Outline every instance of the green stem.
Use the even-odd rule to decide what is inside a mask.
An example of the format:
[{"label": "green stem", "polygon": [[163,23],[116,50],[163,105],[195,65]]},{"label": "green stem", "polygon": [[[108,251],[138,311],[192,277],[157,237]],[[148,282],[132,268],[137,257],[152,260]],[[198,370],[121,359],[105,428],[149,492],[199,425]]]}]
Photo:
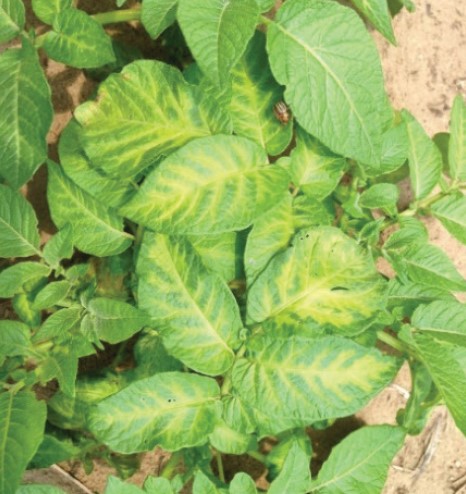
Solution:
[{"label": "green stem", "polygon": [[170,480],[174,477],[183,458],[182,453],[180,452],[174,452],[170,458],[163,468],[159,476]]},{"label": "green stem", "polygon": [[266,464],[267,464],[267,456],[257,451],[248,451],[247,453],[250,457],[255,459],[265,465]]},{"label": "green stem", "polygon": [[383,342],[402,353],[407,353],[408,351],[404,344],[389,334],[381,330],[377,332],[377,336],[379,340]]},{"label": "green stem", "polygon": [[225,477],[223,464],[222,457],[220,452],[216,450],[215,453],[219,477],[222,482],[225,483]]},{"label": "green stem", "polygon": [[100,13],[90,16],[95,20],[102,25],[115,23],[132,21],[136,21],[140,20],[141,16],[141,9],[124,9],[122,10],[118,10],[107,12]]},{"label": "green stem", "polygon": [[272,20],[267,17],[263,15],[261,15],[260,18],[260,20],[263,24],[268,25],[272,24],[273,22]]}]

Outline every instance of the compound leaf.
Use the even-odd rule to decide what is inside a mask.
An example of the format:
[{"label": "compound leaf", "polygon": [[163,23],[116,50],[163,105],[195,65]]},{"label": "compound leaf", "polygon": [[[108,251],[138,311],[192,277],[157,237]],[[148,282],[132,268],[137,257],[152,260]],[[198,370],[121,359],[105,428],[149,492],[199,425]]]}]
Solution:
[{"label": "compound leaf", "polygon": [[329,458],[323,465],[316,480],[311,484],[311,492],[317,494],[335,494],[339,493],[352,494],[375,494],[382,491],[387,476],[390,463],[398,450],[402,447],[406,433],[402,428],[385,425],[362,427],[343,439],[338,445],[333,448]]},{"label": "compound leaf", "polygon": [[466,305],[455,300],[449,301],[441,300],[443,301],[436,301],[428,305],[423,305],[417,308],[414,313],[411,321],[411,325],[420,331],[440,340],[443,340],[461,346],[466,346]]},{"label": "compound leaf", "polygon": [[246,137],[254,141],[267,151],[268,155],[279,155],[289,144],[292,137],[293,127],[292,123],[281,124],[274,114],[274,105],[283,100],[283,90],[275,81],[270,70],[265,49],[265,36],[257,31],[249,44],[246,52],[240,61],[235,67],[232,73],[232,83],[230,113],[232,117],[235,134]]},{"label": "compound leaf", "polygon": [[248,318],[256,322],[261,322],[270,319],[280,324],[286,322],[302,324],[307,321],[315,321],[320,325],[330,325],[342,331],[360,331],[362,322],[385,306],[383,280],[377,273],[371,257],[354,241],[335,228],[329,227],[317,227],[297,234],[292,247],[274,257],[251,288],[248,297]]},{"label": "compound leaf", "polygon": [[177,18],[187,43],[202,71],[217,85],[222,85],[231,78],[230,72],[244,52],[249,41],[254,33],[258,19],[259,10],[255,0],[179,0]]},{"label": "compound leaf", "polygon": [[283,4],[268,29],[267,47],[270,57],[271,68],[278,82],[286,86],[285,97],[300,125],[336,153],[367,163],[380,161],[382,128],[380,116],[382,104],[385,100],[382,71],[376,48],[367,30],[355,12],[334,2],[321,0],[312,2],[305,0],[292,0]]},{"label": "compound leaf", "polygon": [[466,181],[466,103],[461,95],[457,95],[454,102],[451,114],[450,135],[448,154],[449,165],[450,173],[453,179],[457,179],[461,181]]},{"label": "compound leaf", "polygon": [[21,0],[0,0],[0,43],[4,43],[9,41],[21,32],[24,26],[25,20],[25,11],[24,6]]},{"label": "compound leaf", "polygon": [[23,48],[10,48],[0,55],[0,107],[2,111],[2,117],[0,123],[0,176],[10,185],[14,188],[18,188],[29,180],[39,165],[45,161],[47,154],[46,136],[52,120],[53,112],[50,97],[50,90],[36,52],[28,39],[22,38]]},{"label": "compound leaf", "polygon": [[42,441],[46,417],[46,406],[45,401],[37,401],[34,394],[29,391],[21,391],[15,394],[11,392],[0,392],[0,493],[5,494],[14,494],[21,480],[23,473]]},{"label": "compound leaf", "polygon": [[451,195],[443,198],[433,204],[432,209],[433,214],[453,236],[466,245],[466,197],[462,195],[460,196],[455,196]]},{"label": "compound leaf", "polygon": [[96,200],[67,177],[60,167],[52,162],[48,162],[49,173],[47,194],[49,206],[54,223],[60,228],[68,224],[73,225],[73,244],[84,252],[99,256],[106,256],[118,254],[127,249],[131,243],[131,236],[123,231],[123,220],[114,212]]},{"label": "compound leaf", "polygon": [[160,329],[164,345],[169,353],[196,371],[211,375],[223,374],[232,364],[234,356],[232,349],[238,345],[239,335],[242,325],[238,307],[231,292],[220,276],[206,268],[189,243],[184,238],[174,238],[146,232],[137,261],[137,273],[139,278],[138,293],[139,306],[151,316],[153,321]]},{"label": "compound leaf", "polygon": [[150,165],[161,155],[166,155],[193,139],[211,134],[219,130],[216,124],[212,126],[195,99],[192,86],[186,83],[181,73],[175,68],[161,62],[144,60],[131,63],[124,68],[121,73],[112,75],[100,86],[96,101],[85,103],[76,109],[75,117],[83,127],[82,142],[84,149],[90,160],[111,176],[124,178],[133,177]]},{"label": "compound leaf", "polygon": [[364,15],[379,32],[394,45],[396,44],[395,36],[393,30],[390,14],[386,0],[351,0],[352,2]]},{"label": "compound leaf", "polygon": [[363,347],[346,338],[331,336],[315,339],[290,336],[281,339],[275,335],[265,335],[252,338],[248,342],[248,351],[246,357],[235,362],[232,375],[233,384],[240,397],[252,407],[268,417],[270,421],[268,433],[275,433],[294,427],[304,426],[316,421],[349,415],[360,408],[389,383],[398,369],[398,363],[394,358],[384,356],[377,350]]},{"label": "compound leaf", "polygon": [[158,445],[168,451],[175,451],[184,448],[203,445],[207,440],[221,414],[220,390],[214,379],[193,374],[173,372],[168,372],[135,382],[124,389],[99,403],[89,414],[88,422],[90,429],[97,438],[116,452],[127,454],[151,450]]},{"label": "compound leaf", "polygon": [[182,234],[211,234],[243,229],[247,227],[259,216],[275,204],[288,188],[289,178],[287,173],[282,167],[268,164],[265,152],[257,144],[242,137],[217,135],[195,140],[168,157],[149,175],[138,193],[130,203],[122,208],[120,212],[133,220],[160,232]]},{"label": "compound leaf", "polygon": [[93,68],[102,66],[115,60],[115,56],[110,38],[100,24],[86,13],[80,10],[72,8],[66,8],[55,15],[53,19],[53,30],[48,32],[45,36],[43,42],[43,47],[49,56],[54,59],[65,64],[78,68]]},{"label": "compound leaf", "polygon": [[409,143],[408,156],[411,183],[413,188],[414,195],[416,199],[421,199],[427,196],[439,181],[442,170],[442,157],[440,151],[432,140],[428,136],[422,127],[412,115],[407,111],[403,109],[402,114],[403,119],[406,123],[407,134]]},{"label": "compound leaf", "polygon": [[34,210],[28,201],[19,193],[12,190],[8,187],[0,184],[0,257],[25,257],[39,254],[38,250],[40,241],[37,225],[37,219]]},{"label": "compound leaf", "polygon": [[141,21],[151,38],[156,38],[168,27],[175,21],[178,0],[144,0],[142,4],[141,17]]}]

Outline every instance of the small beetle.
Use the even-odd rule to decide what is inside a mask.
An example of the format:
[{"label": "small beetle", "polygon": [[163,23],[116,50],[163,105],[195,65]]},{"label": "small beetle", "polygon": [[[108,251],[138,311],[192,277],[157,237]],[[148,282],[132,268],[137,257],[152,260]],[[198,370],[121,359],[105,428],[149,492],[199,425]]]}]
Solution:
[{"label": "small beetle", "polygon": [[275,117],[284,125],[285,125],[290,121],[291,117],[291,115],[288,107],[282,100],[274,105],[273,109]]}]

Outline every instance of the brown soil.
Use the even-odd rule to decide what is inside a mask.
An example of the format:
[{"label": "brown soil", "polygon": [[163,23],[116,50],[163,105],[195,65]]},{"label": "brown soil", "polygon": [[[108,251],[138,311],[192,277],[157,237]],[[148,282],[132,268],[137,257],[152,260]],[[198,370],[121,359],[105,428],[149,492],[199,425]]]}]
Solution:
[{"label": "brown soil", "polygon": [[[395,18],[394,25],[399,46],[392,47],[375,32],[374,35],[382,57],[388,91],[395,108],[406,108],[416,116],[430,135],[447,130],[450,110],[454,96],[459,92],[466,94],[466,2],[455,0],[416,0],[417,11],[413,14],[404,11]],[[426,429],[421,435],[409,438],[391,466],[384,494],[466,494],[466,454],[466,440],[458,430],[444,408],[440,406],[434,413]],[[48,61],[46,71],[52,88],[54,105],[57,111],[49,136],[51,156],[56,159],[57,138],[72,115],[72,110],[92,93],[94,86],[80,71],[66,67],[53,61]],[[56,484],[69,493],[103,492],[108,475],[115,472],[97,461],[92,475],[86,475],[81,465],[68,463],[56,468],[27,472],[25,481]],[[403,395],[410,387],[409,371],[403,367],[394,384],[385,390],[354,418],[353,425],[360,422],[368,424],[395,423],[396,411],[404,406],[407,397]],[[426,220],[432,242],[442,247],[452,259],[462,274],[466,277],[466,248],[453,239],[435,220]],[[28,189],[28,196],[39,213],[44,242],[54,229],[48,217],[44,192],[45,172],[41,169]],[[156,475],[166,455],[159,451],[144,455],[141,470],[130,480],[140,485],[147,474]],[[334,430],[333,437],[314,438],[325,446],[321,456],[329,455],[329,446],[341,439],[342,430],[347,432],[352,429],[347,424]],[[264,487],[264,472],[253,460],[243,462],[242,469],[253,473]],[[138,26],[130,26],[126,35],[132,37]],[[86,486],[84,490],[61,467]],[[228,470],[239,469],[234,463],[226,465]]]}]

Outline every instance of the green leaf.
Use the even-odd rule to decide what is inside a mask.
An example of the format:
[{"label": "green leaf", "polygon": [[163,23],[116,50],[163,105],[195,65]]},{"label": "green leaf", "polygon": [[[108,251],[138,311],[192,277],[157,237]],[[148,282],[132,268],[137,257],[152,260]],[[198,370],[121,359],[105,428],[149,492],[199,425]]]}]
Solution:
[{"label": "green leaf", "polygon": [[0,365],[2,364],[5,357],[10,356],[27,356],[31,349],[30,338],[30,330],[26,325],[18,321],[0,320]]},{"label": "green leaf", "polygon": [[92,299],[88,304],[87,307],[89,313],[87,317],[89,318],[99,339],[109,343],[114,344],[127,340],[144,326],[149,324],[150,318],[142,311],[124,302],[101,297]]},{"label": "green leaf", "polygon": [[389,183],[380,183],[372,186],[362,193],[359,200],[359,205],[364,208],[375,209],[382,209],[392,216],[396,215],[397,210],[396,207],[399,196],[399,190],[396,185]]},{"label": "green leaf", "polygon": [[39,292],[34,300],[33,305],[34,309],[45,309],[53,306],[57,304],[65,298],[66,298],[68,294],[71,289],[71,284],[65,280],[60,281],[52,282],[47,285]]},{"label": "green leaf", "polygon": [[405,330],[400,335],[401,338],[413,347],[416,353],[419,358],[427,368],[431,377],[443,398],[458,428],[466,435],[466,409],[464,406],[464,396],[466,396],[466,369],[462,368],[455,354],[455,346],[445,342],[441,342],[427,335],[419,332],[412,334]]},{"label": "green leaf", "polygon": [[80,456],[81,451],[79,447],[75,446],[70,438],[61,439],[51,434],[45,434],[43,439],[36,453],[30,463],[28,468],[47,468],[54,464]]},{"label": "green leaf", "polygon": [[147,232],[144,237],[137,263],[139,306],[151,316],[153,322],[160,330],[164,345],[169,353],[196,371],[211,375],[218,375],[223,373],[232,365],[234,356],[232,349],[239,345],[239,335],[242,325],[238,307],[232,293],[220,277],[207,269],[186,240]]},{"label": "green leaf", "polygon": [[246,403],[243,402],[239,397],[234,394],[222,396],[223,410],[223,419],[228,426],[244,434],[252,434],[256,429],[256,424],[251,410]]},{"label": "green leaf", "polygon": [[245,54],[232,72],[232,82],[230,112],[233,122],[233,128],[236,135],[246,137],[257,143],[271,155],[277,155],[284,151],[291,141],[293,130],[293,123],[281,124],[274,114],[274,106],[283,99],[283,90],[275,81],[269,67],[265,46],[265,38],[263,34],[257,31],[249,44]]},{"label": "green leaf", "polygon": [[40,241],[37,225],[37,219],[34,210],[28,201],[18,192],[13,191],[8,187],[0,184],[0,257],[25,257],[39,254],[38,250]]},{"label": "green leaf", "polygon": [[314,321],[321,325],[330,325],[346,332],[360,331],[365,326],[361,324],[385,306],[383,280],[377,272],[371,257],[354,241],[335,228],[329,227],[318,227],[297,234],[292,247],[274,257],[249,291],[248,302],[248,318],[256,322],[261,322],[270,319],[279,324],[286,322],[297,324]]},{"label": "green leaf", "polygon": [[25,11],[24,6],[21,0],[0,0],[0,43],[4,43],[9,41],[21,32],[24,27],[25,19]]},{"label": "green leaf", "polygon": [[80,307],[74,307],[59,310],[48,317],[42,325],[38,332],[34,336],[33,341],[37,343],[57,337],[63,336],[77,326],[82,317],[83,309]]},{"label": "green leaf", "polygon": [[179,0],[177,18],[184,36],[190,49],[203,72],[208,77],[217,85],[222,85],[231,78],[231,70],[241,57],[254,33],[258,19],[259,11],[255,0]]},{"label": "green leaf", "polygon": [[104,494],[143,494],[142,489],[132,484],[125,483],[124,481],[118,478],[113,476],[109,476],[107,482]]},{"label": "green leaf", "polygon": [[131,179],[126,179],[111,177],[96,167],[92,163],[85,153],[82,142],[84,129],[73,119],[66,127],[60,137],[59,144],[59,150],[60,162],[67,176],[74,182],[97,200],[102,203],[116,208],[128,202],[137,189]]},{"label": "green leaf", "polygon": [[285,97],[300,125],[336,153],[364,162],[380,162],[382,128],[380,118],[381,106],[385,99],[382,71],[376,47],[365,27],[355,12],[334,2],[322,1],[293,0],[285,3],[278,12],[274,22],[269,27],[267,45],[272,70],[278,82],[286,86]]},{"label": "green leaf", "polygon": [[45,401],[37,401],[34,394],[29,391],[21,391],[15,394],[10,392],[0,392],[0,493],[5,494],[15,494],[27,465],[34,455],[42,440],[46,417],[46,406]]},{"label": "green leaf", "polygon": [[55,17],[62,11],[72,6],[72,0],[32,0],[32,7],[35,15],[42,21],[47,24],[51,25],[54,21]]},{"label": "green leaf", "polygon": [[171,372],[161,374],[133,383],[118,393],[101,402],[90,412],[88,423],[91,430],[98,439],[115,451],[126,454],[151,450],[158,445],[168,451],[175,451],[184,448],[198,446],[206,443],[208,435],[212,432],[221,413],[220,393],[217,383],[213,379],[193,374]]},{"label": "green leaf", "polygon": [[211,480],[207,477],[208,476],[201,471],[203,470],[198,470],[194,476],[194,480],[192,492],[194,494],[221,494],[221,492]]},{"label": "green leaf", "polygon": [[352,2],[364,15],[379,32],[394,45],[396,45],[395,35],[394,34],[390,14],[386,0],[351,0]]},{"label": "green leaf", "polygon": [[40,279],[48,276],[50,272],[50,268],[43,264],[29,261],[19,263],[7,268],[0,272],[0,298],[11,298],[16,294],[24,291],[24,285],[28,283],[34,282]]},{"label": "green leaf", "polygon": [[338,445],[333,448],[329,458],[323,465],[316,480],[311,484],[311,492],[317,494],[335,494],[339,493],[352,494],[376,494],[382,491],[388,472],[391,461],[403,444],[406,433],[402,428],[385,425],[362,427],[343,439]]},{"label": "green leaf", "polygon": [[121,73],[112,75],[100,86],[97,101],[85,103],[76,109],[75,117],[83,127],[82,141],[84,149],[90,160],[111,176],[126,178],[133,177],[153,163],[159,156],[168,154],[193,139],[211,134],[218,131],[217,123],[211,124],[195,99],[192,87],[184,81],[182,74],[175,68],[160,62],[145,60],[134,62],[126,66]]},{"label": "green leaf", "polygon": [[286,431],[278,436],[279,444],[274,445],[270,453],[267,454],[266,464],[268,471],[267,478],[272,480],[276,478],[283,469],[284,464],[292,448],[296,445],[304,451],[308,459],[310,459],[312,454],[312,445],[306,430],[297,428]]},{"label": "green leaf", "polygon": [[260,12],[267,12],[272,9],[272,8],[275,4],[276,3],[275,0],[256,0],[257,5],[258,4]]},{"label": "green leaf", "polygon": [[444,301],[450,301],[455,300],[454,296],[447,291],[438,288],[410,282],[402,283],[397,279],[394,279],[389,282],[387,291],[388,301],[388,308],[401,307],[404,315],[410,316],[419,305],[423,304],[427,304],[436,300],[440,299]]},{"label": "green leaf", "polygon": [[436,145],[428,136],[422,127],[412,115],[407,111],[403,109],[402,114],[403,119],[406,123],[407,132],[409,143],[408,158],[410,173],[410,177],[414,195],[418,200],[426,197],[433,189],[438,182],[440,178],[442,170],[442,157],[440,152]]},{"label": "green leaf", "polygon": [[439,219],[445,228],[455,237],[461,242],[466,245],[466,197],[462,195],[458,196],[449,195],[434,203],[432,207],[432,212],[435,217]]},{"label": "green leaf", "polygon": [[236,232],[225,232],[225,233],[210,235],[189,235],[188,239],[194,249],[201,258],[205,266],[214,271],[222,277],[224,281],[228,282],[236,278],[242,262],[242,249],[239,237]]},{"label": "green leaf", "polygon": [[384,249],[388,251],[402,251],[408,247],[412,246],[414,243],[419,245],[428,243],[428,233],[424,224],[416,218],[409,218],[409,221],[403,220],[401,216],[399,219],[400,223],[400,229],[391,234],[389,238],[385,242]]},{"label": "green leaf", "polygon": [[257,494],[257,489],[254,480],[247,474],[243,472],[238,472],[240,473],[236,473],[234,477],[230,483],[229,492],[231,494]]},{"label": "green leaf", "polygon": [[151,37],[155,39],[168,27],[175,21],[178,0],[144,0],[142,4],[141,17],[141,22]]},{"label": "green leaf", "polygon": [[76,389],[75,396],[68,396],[59,390],[48,402],[49,412],[48,420],[53,424],[63,429],[75,429],[79,430],[86,429],[85,415],[91,407],[111,395],[118,392],[122,387],[121,380],[116,376],[112,374],[108,374],[104,377],[97,378],[93,377],[81,377],[76,380]]},{"label": "green leaf", "polygon": [[29,484],[25,485],[21,485],[15,492],[15,494],[66,494],[64,491],[55,486],[50,485]]},{"label": "green leaf", "polygon": [[337,186],[341,178],[346,167],[346,160],[340,156],[336,155],[317,140],[298,127],[296,139],[296,147],[291,154],[291,168],[290,173],[294,184],[310,197],[321,200],[328,196]]},{"label": "green leaf", "polygon": [[391,253],[392,264],[403,283],[409,280],[416,283],[438,289],[452,291],[466,291],[466,281],[458,272],[452,262],[444,252],[444,251],[432,245],[426,244],[415,244],[397,253]]},{"label": "green leaf", "polygon": [[225,422],[221,420],[216,425],[213,431],[209,436],[209,443],[218,451],[225,454],[229,454],[240,455],[245,453],[250,450],[254,450],[257,446],[257,442],[254,437],[240,432],[228,426]]},{"label": "green leaf", "polygon": [[273,207],[263,215],[257,219],[248,235],[244,257],[244,264],[249,286],[264,269],[275,254],[288,246],[294,233],[292,198],[289,193],[285,193],[282,199]]},{"label": "green leaf", "polygon": [[150,332],[138,338],[133,351],[137,366],[135,370],[138,376],[142,378],[151,376],[157,373],[182,370],[183,367],[181,362],[169,356],[162,342],[162,338],[155,332]]},{"label": "green leaf", "polygon": [[341,337],[326,337],[315,339],[290,336],[278,338],[276,333],[252,338],[248,343],[248,352],[246,357],[239,360],[234,364],[232,378],[234,387],[244,401],[266,416],[271,421],[265,433],[275,433],[294,427],[305,426],[315,421],[349,415],[360,408],[389,383],[397,371],[399,365],[395,359],[383,356],[379,351],[361,346]]},{"label": "green leaf", "polygon": [[68,224],[72,225],[73,235],[73,244],[84,252],[99,256],[108,256],[120,253],[127,249],[131,243],[131,236],[123,231],[123,220],[113,211],[97,201],[85,191],[79,187],[65,175],[61,168],[53,162],[48,162],[49,173],[47,194],[49,206],[54,223],[60,228]]},{"label": "green leaf", "polygon": [[256,144],[242,137],[218,135],[195,140],[168,157],[149,175],[135,198],[120,211],[129,218],[154,230],[166,233],[189,234],[211,234],[243,229],[247,227],[258,217],[273,206],[288,188],[289,178],[285,170],[278,166],[268,164],[265,152]]},{"label": "green leaf", "polygon": [[42,46],[50,57],[67,65],[78,68],[92,68],[101,66],[114,61],[115,57],[110,38],[99,23],[83,11],[72,8],[67,8],[57,13],[53,19],[53,30],[45,34]]},{"label": "green leaf", "polygon": [[[79,349],[72,338],[67,338],[69,339],[62,338],[59,345],[55,346],[48,358],[45,364],[45,373],[47,373],[47,380],[57,379],[61,392],[66,395],[72,397],[75,395],[75,385],[78,368],[78,358],[81,356],[78,351]],[[66,332],[65,328],[63,328],[63,332]]]},{"label": "green leaf", "polygon": [[418,330],[435,338],[461,346],[466,346],[466,305],[455,300],[449,301],[441,300],[443,301],[436,301],[428,305],[422,305],[415,310],[410,324]]},{"label": "green leaf", "polygon": [[66,225],[52,237],[47,242],[43,250],[43,257],[48,264],[55,269],[59,267],[61,260],[71,258],[73,254],[73,245],[72,241],[73,233],[70,224]]},{"label": "green leaf", "polygon": [[462,181],[466,181],[466,103],[461,95],[457,95],[454,102],[451,114],[450,132],[450,136],[448,153],[450,173],[453,179],[456,179]]},{"label": "green leaf", "polygon": [[285,493],[302,494],[307,494],[311,479],[310,468],[310,461],[308,456],[298,444],[294,443],[289,452],[284,463],[283,468],[279,475],[272,483],[268,491],[268,494],[281,494]]},{"label": "green leaf", "polygon": [[161,477],[155,477],[149,476],[151,477],[147,477],[144,483],[144,491],[148,494],[177,494],[177,491],[175,491],[171,483],[167,478]]},{"label": "green leaf", "polygon": [[431,411],[433,407],[437,406],[437,400],[432,399],[432,393],[438,393],[427,369],[422,363],[418,361],[410,362],[411,380],[411,386],[409,398],[404,409],[398,411],[397,416],[397,423],[403,427],[410,435],[420,434],[424,430]]},{"label": "green leaf", "polygon": [[0,55],[0,108],[2,108],[2,118],[0,124],[0,176],[10,185],[16,189],[28,181],[36,170],[45,160],[47,156],[46,136],[52,120],[53,112],[50,97],[50,90],[36,52],[28,39],[22,38],[23,48],[12,48],[5,51]]}]

